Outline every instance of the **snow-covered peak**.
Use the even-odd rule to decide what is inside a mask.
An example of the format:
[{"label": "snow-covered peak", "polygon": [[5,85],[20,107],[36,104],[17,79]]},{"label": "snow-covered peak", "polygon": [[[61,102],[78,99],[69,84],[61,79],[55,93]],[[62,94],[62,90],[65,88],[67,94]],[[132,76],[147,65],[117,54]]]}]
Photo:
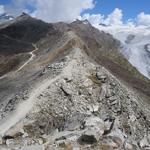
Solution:
[{"label": "snow-covered peak", "polygon": [[0,23],[2,23],[6,21],[8,21],[14,19],[14,17],[13,16],[6,13],[2,14],[0,16]]}]

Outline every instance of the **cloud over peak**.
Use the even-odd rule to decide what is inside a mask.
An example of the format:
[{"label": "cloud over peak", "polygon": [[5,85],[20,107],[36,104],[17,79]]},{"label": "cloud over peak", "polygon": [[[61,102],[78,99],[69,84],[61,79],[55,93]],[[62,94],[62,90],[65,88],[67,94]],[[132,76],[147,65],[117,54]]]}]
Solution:
[{"label": "cloud over peak", "polygon": [[90,14],[92,15],[88,14],[85,14],[81,17],[83,21],[84,20],[86,19],[89,20],[91,24],[97,27],[98,26],[100,25],[98,24],[104,24],[108,26],[113,25],[122,25],[123,23],[123,19],[122,21],[123,17],[123,14],[121,9],[117,8],[115,8],[114,11],[107,16],[105,16],[101,14]]},{"label": "cloud over peak", "polygon": [[85,19],[89,20],[89,22],[93,25],[98,26],[99,24],[104,22],[104,15],[98,14],[90,14],[92,15],[88,14],[85,14],[81,17],[79,18],[82,20],[87,20]]},{"label": "cloud over peak", "polygon": [[38,18],[43,19],[46,21],[56,22],[59,21],[71,21],[77,18],[85,9],[89,9],[94,7],[94,5],[93,0],[68,0],[70,1],[62,0],[44,0],[44,4],[42,0],[32,0],[34,1],[36,6],[36,10],[32,14]]},{"label": "cloud over peak", "polygon": [[106,16],[102,14],[84,14],[81,18],[81,20],[85,20],[85,19],[89,20],[89,21],[93,26],[97,27],[101,24],[104,24],[108,26],[123,26],[121,27],[126,26],[130,27],[139,26],[150,26],[150,14],[146,14],[143,12],[139,13],[136,18],[132,18],[127,20],[126,22],[124,21],[123,20],[123,13],[121,9],[117,8],[115,8],[114,11]]},{"label": "cloud over peak", "polygon": [[143,12],[141,12],[137,17],[137,21],[139,25],[144,25],[149,26],[150,24],[150,14],[146,14]]},{"label": "cloud over peak", "polygon": [[106,23],[104,24],[111,25],[113,24],[114,25],[122,25],[122,19],[123,17],[122,10],[118,8],[115,8],[113,12],[110,14],[108,16],[104,22]]},{"label": "cloud over peak", "polygon": [[[12,0],[11,4],[10,4],[7,6],[6,7],[7,12],[12,14],[15,15],[19,15],[22,11],[29,13],[34,17],[36,17],[43,20],[47,22],[68,21],[72,21],[82,14],[82,12],[87,9],[92,9],[94,6],[94,0]],[[27,8],[31,7],[30,8],[30,9]]]},{"label": "cloud over peak", "polygon": [[129,18],[129,20],[125,21],[123,19],[123,12],[120,8],[115,8],[111,13],[107,15],[100,14],[85,14],[84,11],[88,9],[93,9],[96,4],[96,0],[10,0],[11,2],[5,6],[1,5],[0,6],[0,14],[2,14],[5,12],[14,16],[18,16],[19,15],[23,12],[25,12],[36,18],[41,19],[47,22],[56,22],[60,21],[69,22],[76,20],[74,19],[79,19],[83,20],[86,19],[90,21],[92,25],[96,26],[96,28],[100,24],[104,24],[108,26],[142,26],[140,25],[150,26],[150,14],[146,14],[142,12],[136,16],[138,17],[133,18]]}]

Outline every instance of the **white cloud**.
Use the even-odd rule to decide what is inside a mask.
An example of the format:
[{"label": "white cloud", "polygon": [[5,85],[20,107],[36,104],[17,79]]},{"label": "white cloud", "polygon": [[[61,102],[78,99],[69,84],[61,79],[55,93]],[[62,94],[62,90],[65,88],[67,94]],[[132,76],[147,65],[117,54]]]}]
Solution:
[{"label": "white cloud", "polygon": [[94,7],[93,0],[50,0],[43,0],[45,1],[37,0],[32,0],[35,1],[36,7],[37,8],[35,12],[34,13],[35,16],[39,18],[44,19],[46,21],[50,21],[54,22],[61,21],[71,21],[77,18],[83,11],[83,10],[87,9],[92,8]]},{"label": "white cloud", "polygon": [[141,12],[137,17],[137,21],[138,25],[143,25],[150,26],[150,14],[146,14],[143,12]]},{"label": "white cloud", "polygon": [[84,10],[88,9],[92,9],[94,6],[94,0],[12,0],[12,1],[11,5],[7,6],[7,11],[12,14],[17,15],[24,11],[29,12],[29,10],[27,10],[27,4],[36,9],[30,14],[33,16],[48,22],[67,21],[72,21],[78,17]]},{"label": "white cloud", "polygon": [[[121,9],[117,8],[115,8],[113,12],[106,16],[102,14],[83,14],[83,16],[79,16],[83,13],[84,10],[88,9],[92,9],[95,5],[96,0],[11,0],[11,4],[10,4],[6,6],[5,7],[6,12],[15,16],[19,15],[23,12],[29,13],[31,16],[36,17],[43,20],[47,22],[70,21],[72,21],[78,18],[82,20],[87,19],[90,23],[96,27],[100,24],[105,24],[109,26],[132,26],[139,25],[137,26],[144,25],[150,25],[150,14],[146,14],[142,12],[135,18],[130,19],[125,22],[123,22],[123,14]],[[0,5],[0,13],[4,13],[4,7]],[[29,10],[27,6],[29,6],[35,9],[31,10]]]},{"label": "white cloud", "polygon": [[123,16],[122,11],[122,10],[118,8],[114,8],[116,9],[110,14],[108,16],[105,20],[104,23],[108,25],[122,25],[123,24],[122,21]]},{"label": "white cloud", "polygon": [[114,11],[107,16],[105,16],[101,14],[90,14],[92,15],[88,14],[84,14],[81,18],[83,20],[87,19],[93,26],[98,27],[100,23],[101,24],[104,24],[110,26],[118,26],[123,25],[123,20],[122,22],[123,15],[122,10],[117,8],[115,8]]},{"label": "white cloud", "polygon": [[97,27],[98,25],[99,27],[99,24],[104,22],[104,15],[98,14],[91,14],[93,15],[88,14],[84,14],[82,17],[82,20],[86,20],[86,19],[93,25]]},{"label": "white cloud", "polygon": [[4,10],[4,6],[2,5],[0,5],[0,15],[4,13],[5,11]]},{"label": "white cloud", "polygon": [[23,12],[28,12],[28,10],[26,8],[27,3],[26,0],[11,0],[11,4],[10,2],[7,6],[6,4],[5,7],[6,13],[10,14],[14,16],[18,16],[19,15]]}]

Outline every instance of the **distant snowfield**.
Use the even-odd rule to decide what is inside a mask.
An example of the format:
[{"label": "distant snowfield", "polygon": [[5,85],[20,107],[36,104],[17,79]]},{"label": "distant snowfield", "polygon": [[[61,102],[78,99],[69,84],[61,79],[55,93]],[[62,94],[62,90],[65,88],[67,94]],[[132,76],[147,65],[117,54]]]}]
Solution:
[{"label": "distant snowfield", "polygon": [[122,43],[122,52],[132,65],[138,69],[138,71],[142,73],[142,74],[150,79],[150,27],[142,26],[134,27],[136,26],[109,26],[107,27],[101,26],[96,27],[100,30],[102,30],[111,34]]}]

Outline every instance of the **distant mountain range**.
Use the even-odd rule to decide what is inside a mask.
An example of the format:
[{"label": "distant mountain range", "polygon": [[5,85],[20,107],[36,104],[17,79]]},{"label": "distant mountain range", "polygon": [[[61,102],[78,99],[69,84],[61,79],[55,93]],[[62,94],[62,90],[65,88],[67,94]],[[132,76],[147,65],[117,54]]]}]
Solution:
[{"label": "distant mountain range", "polygon": [[14,19],[14,17],[13,16],[6,13],[5,13],[1,15],[0,16],[0,23],[10,20]]},{"label": "distant mountain range", "polygon": [[124,55],[133,66],[144,75],[150,79],[150,30],[149,28],[144,26],[140,27],[127,27],[129,26],[123,27],[119,26],[117,27],[113,26],[109,26],[105,27],[106,26],[101,26],[100,25],[99,30],[102,30],[111,34],[117,39],[120,41],[123,48],[122,47],[122,52]]}]

